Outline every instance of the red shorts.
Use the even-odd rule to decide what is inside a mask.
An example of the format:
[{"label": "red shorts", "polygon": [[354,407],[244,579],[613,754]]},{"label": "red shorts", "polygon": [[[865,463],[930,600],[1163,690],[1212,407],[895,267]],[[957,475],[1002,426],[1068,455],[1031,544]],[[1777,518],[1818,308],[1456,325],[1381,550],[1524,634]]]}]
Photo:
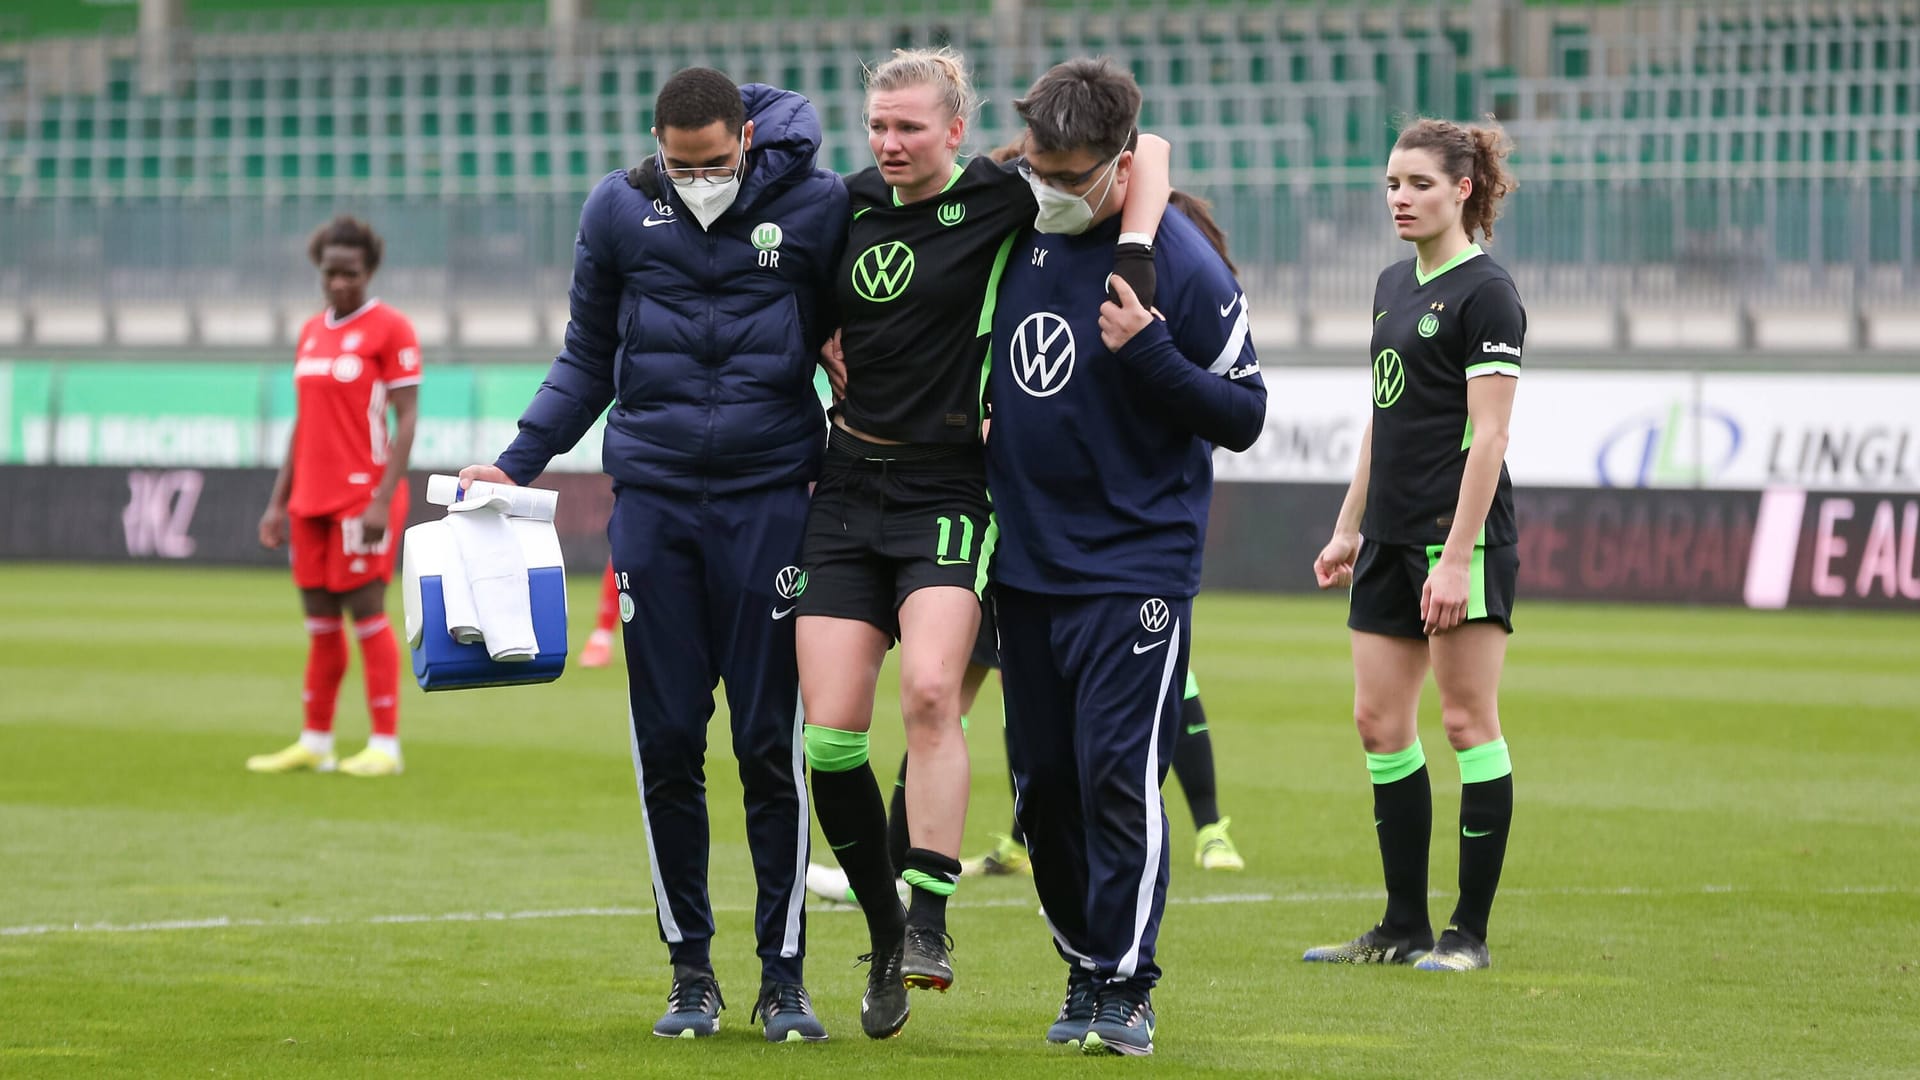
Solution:
[{"label": "red shorts", "polygon": [[410,505],[407,481],[401,480],[391,498],[389,527],[379,544],[367,545],[362,538],[360,516],[366,504],[323,517],[290,516],[289,531],[293,578],[298,589],[319,589],[338,594],[353,592],[372,583],[388,583],[392,578]]}]

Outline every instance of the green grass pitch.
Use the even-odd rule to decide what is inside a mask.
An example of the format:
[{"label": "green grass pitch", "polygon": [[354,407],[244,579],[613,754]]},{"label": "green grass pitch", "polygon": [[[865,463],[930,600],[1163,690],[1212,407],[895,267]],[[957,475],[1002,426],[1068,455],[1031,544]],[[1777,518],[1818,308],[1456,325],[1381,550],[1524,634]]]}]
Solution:
[{"label": "green grass pitch", "polygon": [[[819,1046],[766,1046],[747,1022],[758,975],[751,953],[749,866],[723,720],[711,726],[712,889],[720,911],[715,960],[729,1007],[718,1039],[682,1043],[648,1036],[667,989],[628,754],[621,671],[574,670],[545,687],[403,697],[407,775],[393,781],[247,775],[241,762],[294,736],[305,639],[284,573],[0,565],[0,1076],[1046,1076],[1138,1068],[1169,1074],[1356,1077],[1915,1076],[1920,1061],[1920,618],[1522,604],[1501,703],[1516,765],[1517,812],[1504,887],[1493,914],[1494,970],[1463,976],[1303,966],[1300,949],[1360,931],[1381,908],[1366,775],[1349,720],[1350,680],[1340,602],[1332,598],[1201,597],[1194,649],[1217,744],[1223,804],[1250,868],[1239,876],[1196,871],[1183,799],[1169,786],[1175,877],[1161,944],[1158,1051],[1154,1060],[1090,1062],[1041,1042],[1064,983],[1026,878],[963,882],[952,918],[959,983],[947,996],[919,994],[902,1038],[870,1044],[857,1029],[863,925],[851,910],[811,912],[809,983],[833,1041]],[[996,700],[975,710],[970,852],[1009,816]],[[1436,783],[1435,920],[1451,909],[1457,780],[1430,691],[1422,725]],[[357,750],[366,729],[356,656],[337,724],[344,751]],[[874,758],[889,773],[901,742],[888,685]],[[595,581],[575,581],[575,647],[592,617]]]}]

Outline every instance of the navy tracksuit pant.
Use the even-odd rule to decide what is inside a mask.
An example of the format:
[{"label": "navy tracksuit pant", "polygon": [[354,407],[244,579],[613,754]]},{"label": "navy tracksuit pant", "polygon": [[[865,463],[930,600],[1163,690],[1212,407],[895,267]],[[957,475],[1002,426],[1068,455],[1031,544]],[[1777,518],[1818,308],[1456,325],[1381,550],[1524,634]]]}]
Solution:
[{"label": "navy tracksuit pant", "polygon": [[755,928],[765,980],[800,983],[804,950],[804,878],[808,855],[809,804],[804,778],[793,609],[805,582],[797,570],[809,500],[805,485],[724,497],[679,496],[619,485],[609,531],[620,600],[629,687],[633,763],[641,801],[660,932],[674,963],[707,966],[714,925],[707,885],[709,842],[704,763],[716,684],[724,680],[745,806],[747,836],[758,887]]},{"label": "navy tracksuit pant", "polygon": [[1105,981],[1129,980],[1151,988],[1161,973],[1153,958],[1169,877],[1168,829],[1160,791],[1175,748],[1189,655],[1191,598],[1041,595],[996,585],[994,593],[1010,759],[1016,787],[1016,816],[1028,844],[1038,894],[1061,956]]}]

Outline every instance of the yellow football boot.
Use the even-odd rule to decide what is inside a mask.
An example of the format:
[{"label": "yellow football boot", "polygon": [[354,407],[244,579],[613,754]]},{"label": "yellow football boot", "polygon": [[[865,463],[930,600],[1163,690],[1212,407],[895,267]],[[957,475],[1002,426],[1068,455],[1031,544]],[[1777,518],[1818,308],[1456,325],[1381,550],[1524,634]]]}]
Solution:
[{"label": "yellow football boot", "polygon": [[276,774],[307,770],[319,772],[333,772],[337,766],[336,756],[331,753],[320,754],[298,741],[275,753],[250,756],[247,760],[246,767],[251,773]]},{"label": "yellow football boot", "polygon": [[400,757],[369,747],[339,763],[338,770],[345,775],[364,778],[394,776],[403,773],[403,765]]}]

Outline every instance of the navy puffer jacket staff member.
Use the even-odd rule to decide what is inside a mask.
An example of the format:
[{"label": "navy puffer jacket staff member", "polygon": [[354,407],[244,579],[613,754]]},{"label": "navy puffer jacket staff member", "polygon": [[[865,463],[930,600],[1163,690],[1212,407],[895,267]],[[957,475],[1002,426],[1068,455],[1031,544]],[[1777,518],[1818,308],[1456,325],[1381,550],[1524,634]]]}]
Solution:
[{"label": "navy puffer jacket staff member", "polygon": [[664,83],[655,108],[660,154],[601,181],[585,203],[578,234],[565,345],[520,421],[520,434],[492,466],[470,466],[462,477],[532,482],[555,456],[571,449],[609,405],[603,457],[617,500],[608,530],[624,625],[634,769],[640,792],[660,931],[675,968],[668,1006],[655,1034],[705,1036],[718,1031],[720,998],[709,955],[714,923],[707,888],[708,824],[704,793],[706,727],[715,710],[714,690],[724,678],[758,889],[755,926],[764,977],[756,1010],[771,1041],[825,1039],[802,988],[804,878],[810,809],[800,763],[800,720],[792,612],[806,580],[798,569],[810,484],[819,468],[825,419],[812,386],[818,351],[830,326],[827,289],[848,230],[848,195],[838,175],[814,165],[822,131],[814,108],[800,95],[757,84],[738,88],[719,71],[694,67]]}]

